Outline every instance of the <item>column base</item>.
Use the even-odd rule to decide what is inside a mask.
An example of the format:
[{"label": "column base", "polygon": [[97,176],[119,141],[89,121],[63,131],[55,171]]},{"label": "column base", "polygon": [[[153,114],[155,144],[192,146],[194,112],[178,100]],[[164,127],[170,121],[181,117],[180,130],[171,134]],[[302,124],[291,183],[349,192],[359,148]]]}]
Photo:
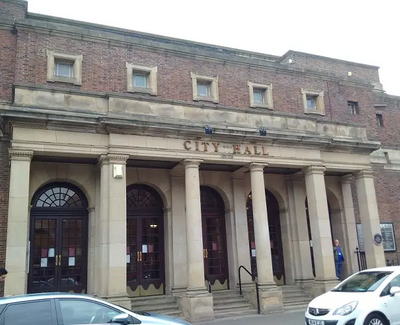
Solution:
[{"label": "column base", "polygon": [[204,321],[214,320],[213,297],[207,290],[203,289],[199,290],[188,290],[185,294],[178,298],[178,302],[182,310],[185,319],[191,322]]},{"label": "column base", "polygon": [[130,310],[132,309],[132,302],[130,298],[126,296],[108,296],[110,297],[105,297],[104,299],[109,301],[110,302],[120,306],[126,308]]},{"label": "column base", "polygon": [[312,288],[312,294],[315,298],[316,297],[325,293],[333,288],[340,283],[339,282],[336,278],[332,278],[334,279],[315,279]]},{"label": "column base", "polygon": [[179,297],[185,295],[187,290],[187,286],[183,287],[173,287],[171,290],[171,294],[176,297]]},{"label": "column base", "polygon": [[295,284],[307,293],[313,296],[314,296],[313,290],[314,282],[315,282],[314,278],[310,278],[308,279],[295,279],[294,282]]},{"label": "column base", "polygon": [[[269,285],[260,285],[259,288],[260,313],[263,314],[278,313],[283,312],[283,299],[282,290],[274,284]],[[249,286],[244,293],[245,297],[251,302],[256,309],[258,305],[257,302],[257,292],[254,284],[252,289],[248,290]]]}]

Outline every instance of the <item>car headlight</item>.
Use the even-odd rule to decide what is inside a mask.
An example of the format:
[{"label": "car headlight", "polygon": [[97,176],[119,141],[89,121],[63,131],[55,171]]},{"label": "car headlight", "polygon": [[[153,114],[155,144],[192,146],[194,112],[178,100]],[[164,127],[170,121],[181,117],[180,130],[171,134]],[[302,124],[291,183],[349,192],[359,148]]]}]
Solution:
[{"label": "car headlight", "polygon": [[356,308],[358,304],[358,301],[353,301],[339,308],[334,311],[333,315],[339,315],[344,316],[348,315],[353,312]]}]

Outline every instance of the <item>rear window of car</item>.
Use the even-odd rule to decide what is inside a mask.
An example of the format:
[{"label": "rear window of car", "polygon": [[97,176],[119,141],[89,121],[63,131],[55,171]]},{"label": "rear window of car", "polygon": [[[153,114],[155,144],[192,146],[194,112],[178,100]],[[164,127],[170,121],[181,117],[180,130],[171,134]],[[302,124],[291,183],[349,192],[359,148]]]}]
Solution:
[{"label": "rear window of car", "polygon": [[392,273],[391,271],[368,271],[364,272],[361,272],[347,279],[334,289],[331,291],[340,292],[371,292],[376,290]]},{"label": "rear window of car", "polygon": [[50,300],[42,300],[40,301],[33,301],[21,303],[13,303],[8,305],[5,310],[2,316],[3,325],[41,325],[45,324],[49,325],[53,323],[52,318],[52,309]]}]

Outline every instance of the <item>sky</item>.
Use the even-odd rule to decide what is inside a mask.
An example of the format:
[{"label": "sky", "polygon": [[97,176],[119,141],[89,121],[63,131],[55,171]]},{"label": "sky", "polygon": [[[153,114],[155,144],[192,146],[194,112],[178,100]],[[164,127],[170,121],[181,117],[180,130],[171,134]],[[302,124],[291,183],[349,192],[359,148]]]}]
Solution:
[{"label": "sky", "polygon": [[199,42],[281,56],[288,50],[305,52],[345,60],[379,66],[380,80],[386,93],[400,96],[400,44],[398,36],[400,29],[400,0],[338,0],[332,1],[310,0],[249,0],[245,1],[213,0],[75,0],[28,0],[28,11],[31,12],[78,20]]}]

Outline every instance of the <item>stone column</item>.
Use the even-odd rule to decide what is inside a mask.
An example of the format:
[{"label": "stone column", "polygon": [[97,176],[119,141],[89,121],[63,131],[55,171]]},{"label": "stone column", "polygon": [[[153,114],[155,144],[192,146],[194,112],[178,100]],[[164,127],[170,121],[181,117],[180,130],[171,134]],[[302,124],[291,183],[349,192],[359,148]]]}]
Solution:
[{"label": "stone column", "polygon": [[307,291],[310,291],[314,280],[311,257],[310,245],[305,204],[306,193],[303,174],[286,177],[287,190],[289,202],[289,209],[291,228],[291,242],[293,251],[294,281],[297,284]]},{"label": "stone column", "polygon": [[314,284],[314,295],[319,295],[333,288],[338,282],[335,270],[330,224],[324,175],[325,167],[321,166],[311,166],[304,169],[310,222],[315,265],[316,278]]},{"label": "stone column", "polygon": [[106,156],[102,157],[101,168],[101,189],[100,193],[101,207],[101,225],[102,241],[101,246],[103,280],[102,294],[108,299],[125,307],[130,308],[130,299],[127,298],[126,269],[126,225],[126,161],[130,156],[109,154]]},{"label": "stone column", "polygon": [[7,229],[6,254],[5,268],[8,270],[7,280],[5,281],[4,296],[24,294],[27,292],[28,257],[29,251],[28,243],[30,218],[29,213],[30,208],[29,195],[30,173],[30,165],[33,154],[33,151],[26,151],[11,149],[9,150],[11,163],[10,176],[9,199]]},{"label": "stone column", "polygon": [[382,267],[386,265],[384,252],[383,248],[383,244],[377,245],[374,242],[374,234],[381,234],[380,223],[375,190],[373,174],[373,170],[361,170],[356,175],[356,183],[359,206],[364,242],[367,264],[367,268]]},{"label": "stone column", "polygon": [[[249,245],[248,227],[246,203],[246,194],[244,191],[244,181],[242,172],[239,174],[233,173],[231,177],[232,178],[233,198],[233,203],[235,222],[236,241],[237,261],[237,265],[235,265],[235,269],[242,265],[251,272],[250,250]],[[252,290],[254,285],[250,276],[242,270],[241,275],[242,285],[250,287]],[[238,277],[234,282],[238,283]]]},{"label": "stone column", "polygon": [[188,159],[184,161],[185,173],[185,192],[186,214],[187,258],[188,256],[188,286],[186,295],[181,297],[180,302],[185,317],[191,321],[209,320],[214,318],[213,301],[212,295],[208,292],[205,286],[202,229],[202,222],[200,193],[199,166],[202,161],[195,159]]},{"label": "stone column", "polygon": [[173,251],[172,255],[173,263],[173,284],[172,291],[175,296],[185,292],[188,286],[188,263],[187,259],[188,255],[187,250],[186,222],[185,209],[185,200],[182,199],[185,197],[185,179],[184,177],[185,173],[182,165],[179,165],[171,171],[171,194],[172,204],[171,208],[172,212],[172,234],[173,232],[172,240],[173,244],[172,247]]},{"label": "stone column", "polygon": [[264,171],[265,164],[257,163],[250,163],[250,172],[252,196],[253,217],[257,265],[258,280],[260,291],[260,304],[261,312],[264,313],[282,310],[282,292],[277,287],[273,279],[273,273],[271,252],[269,231],[267,209],[265,192]]}]

